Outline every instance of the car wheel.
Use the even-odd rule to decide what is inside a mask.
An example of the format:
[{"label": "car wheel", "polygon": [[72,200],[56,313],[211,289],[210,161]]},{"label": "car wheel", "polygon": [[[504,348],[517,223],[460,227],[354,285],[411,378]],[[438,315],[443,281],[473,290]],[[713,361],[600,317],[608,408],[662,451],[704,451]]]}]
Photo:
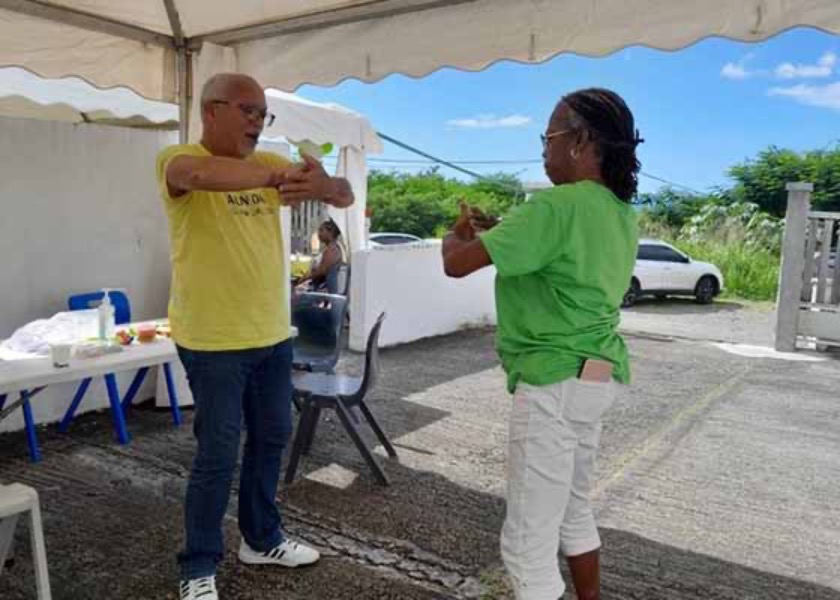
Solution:
[{"label": "car wheel", "polygon": [[703,276],[698,282],[695,289],[695,295],[696,301],[700,304],[708,304],[712,302],[717,293],[717,282],[713,276]]},{"label": "car wheel", "polygon": [[634,278],[631,281],[630,285],[625,293],[621,307],[626,308],[632,306],[638,299],[641,293],[641,287],[639,281]]}]

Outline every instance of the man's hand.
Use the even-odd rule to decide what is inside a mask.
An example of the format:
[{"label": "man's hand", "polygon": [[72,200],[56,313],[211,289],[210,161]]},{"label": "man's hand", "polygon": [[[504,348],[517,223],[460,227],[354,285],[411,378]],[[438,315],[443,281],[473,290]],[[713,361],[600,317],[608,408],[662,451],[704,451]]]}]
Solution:
[{"label": "man's hand", "polygon": [[286,172],[284,180],[277,186],[285,204],[293,206],[309,200],[319,200],[337,207],[345,207],[351,205],[354,199],[349,185],[346,180],[329,176],[324,169],[321,163],[308,155],[302,154],[304,163]]},{"label": "man's hand", "polygon": [[299,178],[302,167],[298,165],[289,165],[291,166],[277,167],[273,168],[271,172],[271,177],[268,183],[265,187],[271,187],[279,189],[282,185],[295,181]]}]

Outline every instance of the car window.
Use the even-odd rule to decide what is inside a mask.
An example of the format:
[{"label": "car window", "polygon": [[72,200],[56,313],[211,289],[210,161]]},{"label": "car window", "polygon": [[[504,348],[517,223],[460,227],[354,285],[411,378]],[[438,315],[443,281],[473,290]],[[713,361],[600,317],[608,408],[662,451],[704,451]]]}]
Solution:
[{"label": "car window", "polygon": [[638,246],[637,255],[637,260],[655,260],[653,250],[651,250],[655,247],[647,244],[642,244]]},{"label": "car window", "polygon": [[679,253],[665,246],[649,244],[643,244],[639,246],[636,259],[660,262],[676,262],[681,263],[685,262],[685,258]]},{"label": "car window", "polygon": [[680,253],[672,249],[665,247],[661,247],[660,252],[661,258],[660,260],[667,262],[683,263],[687,262],[686,257]]}]

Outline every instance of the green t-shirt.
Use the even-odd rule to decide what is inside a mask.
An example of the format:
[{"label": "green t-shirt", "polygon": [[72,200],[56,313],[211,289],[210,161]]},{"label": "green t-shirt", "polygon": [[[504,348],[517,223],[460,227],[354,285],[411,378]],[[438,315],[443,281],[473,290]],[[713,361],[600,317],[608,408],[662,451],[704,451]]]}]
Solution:
[{"label": "green t-shirt", "polygon": [[595,358],[613,362],[615,379],[623,383],[629,382],[629,361],[625,343],[617,332],[620,304],[631,279],[635,262],[638,236],[636,215],[632,207],[618,199],[610,190],[592,180],[559,186],[534,194],[530,201],[516,208],[494,228],[479,236],[498,271],[495,288],[498,323],[497,345],[502,364],[508,375],[508,388],[512,394],[519,381],[538,386],[549,385],[576,376],[584,359]]}]

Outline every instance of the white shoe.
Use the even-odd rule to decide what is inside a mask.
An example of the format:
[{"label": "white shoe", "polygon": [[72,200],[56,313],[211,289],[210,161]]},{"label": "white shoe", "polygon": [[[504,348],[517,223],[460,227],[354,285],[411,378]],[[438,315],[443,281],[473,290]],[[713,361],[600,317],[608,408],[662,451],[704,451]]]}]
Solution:
[{"label": "white shoe", "polygon": [[278,565],[291,568],[313,564],[321,558],[318,551],[295,541],[287,539],[277,546],[266,552],[260,552],[253,550],[242,538],[238,554],[239,560],[245,564],[258,565]]},{"label": "white shoe", "polygon": [[218,600],[218,596],[215,583],[215,575],[187,580],[182,580],[180,584],[180,600]]}]

